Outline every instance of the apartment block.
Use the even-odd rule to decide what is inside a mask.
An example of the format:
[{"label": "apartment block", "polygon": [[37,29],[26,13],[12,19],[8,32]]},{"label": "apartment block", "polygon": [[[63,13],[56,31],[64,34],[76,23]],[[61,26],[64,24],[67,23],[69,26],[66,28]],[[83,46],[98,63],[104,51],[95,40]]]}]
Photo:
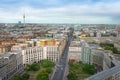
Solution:
[{"label": "apartment block", "polygon": [[72,61],[79,62],[81,59],[81,46],[80,41],[72,41],[69,47],[68,58],[71,62]]},{"label": "apartment block", "polygon": [[93,49],[92,52],[92,64],[96,65],[96,66],[100,68],[98,69],[105,70],[111,68],[112,57],[111,56],[109,52],[106,52],[101,50]]},{"label": "apartment block", "polygon": [[0,56],[0,80],[9,80],[16,74],[22,74],[24,72],[24,68],[22,56],[22,52],[20,51],[16,51],[18,52],[9,52],[5,53]]},{"label": "apartment block", "polygon": [[16,55],[7,53],[6,53],[1,56],[3,60],[1,61],[3,61],[1,65],[2,65],[0,68],[0,79],[3,80],[8,80],[13,76],[16,74],[17,69],[17,65],[16,62],[17,64]]},{"label": "apartment block", "polygon": [[44,59],[46,59],[46,49],[43,47],[31,47],[27,48],[23,50],[22,49],[23,62],[24,65],[28,64],[32,64],[34,62],[39,62]]}]

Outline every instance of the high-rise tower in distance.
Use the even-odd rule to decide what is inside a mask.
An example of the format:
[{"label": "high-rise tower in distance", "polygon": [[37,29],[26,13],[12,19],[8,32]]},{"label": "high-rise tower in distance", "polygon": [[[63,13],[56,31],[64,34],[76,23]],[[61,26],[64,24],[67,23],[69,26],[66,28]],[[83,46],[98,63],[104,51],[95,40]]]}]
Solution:
[{"label": "high-rise tower in distance", "polygon": [[25,27],[25,14],[23,14],[23,21]]}]

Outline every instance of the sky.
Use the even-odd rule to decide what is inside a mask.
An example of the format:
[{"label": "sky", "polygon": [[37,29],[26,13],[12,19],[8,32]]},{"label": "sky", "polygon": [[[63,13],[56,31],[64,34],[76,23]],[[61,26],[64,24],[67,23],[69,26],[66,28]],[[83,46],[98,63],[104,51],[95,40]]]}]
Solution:
[{"label": "sky", "polygon": [[26,18],[26,23],[71,23],[88,24],[120,24],[120,0],[0,0],[0,23],[16,23],[19,21],[23,22],[23,14],[25,14]]}]

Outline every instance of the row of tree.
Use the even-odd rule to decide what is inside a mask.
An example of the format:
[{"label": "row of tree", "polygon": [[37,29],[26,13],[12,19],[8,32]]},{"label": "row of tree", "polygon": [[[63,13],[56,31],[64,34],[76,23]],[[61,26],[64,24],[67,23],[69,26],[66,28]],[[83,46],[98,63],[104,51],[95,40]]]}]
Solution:
[{"label": "row of tree", "polygon": [[28,80],[29,78],[29,74],[25,73],[26,74],[20,75],[18,74],[13,77],[12,80]]},{"label": "row of tree", "polygon": [[114,47],[114,44],[102,43],[100,43],[100,46],[104,48],[105,50],[109,50],[116,54],[118,54],[118,51],[116,47]]}]

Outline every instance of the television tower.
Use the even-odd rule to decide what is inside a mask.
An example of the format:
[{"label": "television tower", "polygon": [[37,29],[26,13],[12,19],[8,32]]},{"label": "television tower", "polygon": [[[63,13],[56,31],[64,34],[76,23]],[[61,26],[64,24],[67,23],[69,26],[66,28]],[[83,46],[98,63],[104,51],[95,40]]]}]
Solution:
[{"label": "television tower", "polygon": [[23,14],[23,18],[24,28],[25,26],[25,14]]}]

